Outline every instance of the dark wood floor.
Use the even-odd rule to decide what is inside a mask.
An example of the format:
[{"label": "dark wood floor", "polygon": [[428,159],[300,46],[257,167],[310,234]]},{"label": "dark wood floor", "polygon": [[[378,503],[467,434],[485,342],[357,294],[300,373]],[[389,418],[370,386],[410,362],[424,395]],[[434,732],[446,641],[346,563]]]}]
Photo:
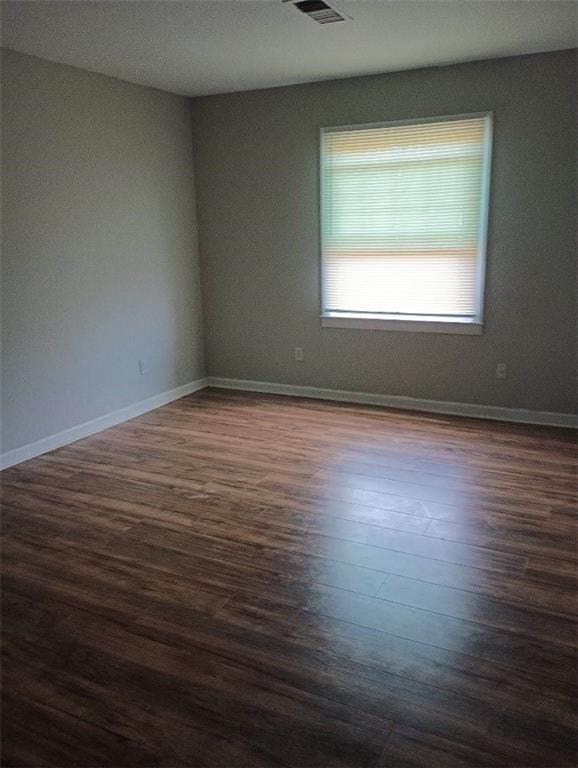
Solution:
[{"label": "dark wood floor", "polygon": [[452,766],[573,766],[577,765],[576,656],[576,448],[573,434],[567,431],[415,414],[287,398],[205,390],[122,425],[3,472],[3,766],[99,767],[164,766],[195,768],[317,767],[442,768]]}]

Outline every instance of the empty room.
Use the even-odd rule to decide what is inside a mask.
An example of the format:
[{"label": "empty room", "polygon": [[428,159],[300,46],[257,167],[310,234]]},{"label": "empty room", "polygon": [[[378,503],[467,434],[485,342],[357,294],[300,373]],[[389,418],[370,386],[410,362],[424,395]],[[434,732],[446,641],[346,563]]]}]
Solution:
[{"label": "empty room", "polygon": [[578,768],[577,501],[577,105],[578,1],[552,0],[5,0],[1,1],[1,432],[0,457],[2,642],[1,765],[6,768]]}]

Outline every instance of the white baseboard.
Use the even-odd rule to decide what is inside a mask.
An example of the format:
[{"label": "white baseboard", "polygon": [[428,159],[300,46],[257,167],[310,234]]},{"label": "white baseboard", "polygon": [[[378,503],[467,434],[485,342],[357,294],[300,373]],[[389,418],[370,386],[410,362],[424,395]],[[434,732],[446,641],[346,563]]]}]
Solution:
[{"label": "white baseboard", "polygon": [[380,406],[406,410],[539,425],[578,428],[578,416],[570,414],[431,400],[391,395],[385,395],[285,384],[226,378],[210,377],[197,380],[130,405],[108,414],[7,452],[0,455],[0,470],[10,467],[126,421],[209,386],[230,389]]},{"label": "white baseboard", "polygon": [[90,421],[83,423],[42,439],[7,452],[0,455],[0,469],[4,469],[76,441],[136,417],[182,397],[191,394],[208,386],[208,379],[200,379],[135,403]]},{"label": "white baseboard", "polygon": [[215,377],[209,377],[207,381],[209,386],[222,388],[320,399],[371,405],[408,410],[502,421],[573,428],[578,428],[578,415],[570,414],[464,403],[432,400],[393,395],[385,395],[275,383]]}]

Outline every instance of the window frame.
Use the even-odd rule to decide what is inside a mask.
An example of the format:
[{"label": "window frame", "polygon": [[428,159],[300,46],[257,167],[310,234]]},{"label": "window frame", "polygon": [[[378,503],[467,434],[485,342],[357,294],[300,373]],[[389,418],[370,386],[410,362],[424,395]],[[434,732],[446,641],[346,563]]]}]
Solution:
[{"label": "window frame", "polygon": [[[490,196],[492,168],[494,112],[490,110],[450,115],[444,115],[380,122],[323,127],[319,130],[319,178],[320,270],[320,318],[322,327],[374,330],[385,330],[474,335],[482,335],[484,324],[484,307]],[[472,318],[408,315],[376,314],[348,312],[334,312],[325,309],[325,272],[323,240],[324,230],[323,220],[324,212],[323,208],[324,192],[323,138],[325,134],[379,128],[387,128],[405,125],[417,125],[456,121],[482,117],[485,121],[485,138],[483,150],[483,163],[480,222],[478,240],[478,254],[476,278],[476,313]]]}]

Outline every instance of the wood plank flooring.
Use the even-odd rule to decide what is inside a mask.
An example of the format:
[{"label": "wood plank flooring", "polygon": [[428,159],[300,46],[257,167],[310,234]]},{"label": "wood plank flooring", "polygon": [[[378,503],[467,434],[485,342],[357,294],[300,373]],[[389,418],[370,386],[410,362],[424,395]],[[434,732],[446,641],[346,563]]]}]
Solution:
[{"label": "wood plank flooring", "polygon": [[2,472],[3,699],[2,712],[3,766],[92,768],[138,766],[184,768],[341,768],[558,767],[578,765],[576,590],[576,442],[571,431],[426,415],[273,396],[205,390],[114,428]]}]

